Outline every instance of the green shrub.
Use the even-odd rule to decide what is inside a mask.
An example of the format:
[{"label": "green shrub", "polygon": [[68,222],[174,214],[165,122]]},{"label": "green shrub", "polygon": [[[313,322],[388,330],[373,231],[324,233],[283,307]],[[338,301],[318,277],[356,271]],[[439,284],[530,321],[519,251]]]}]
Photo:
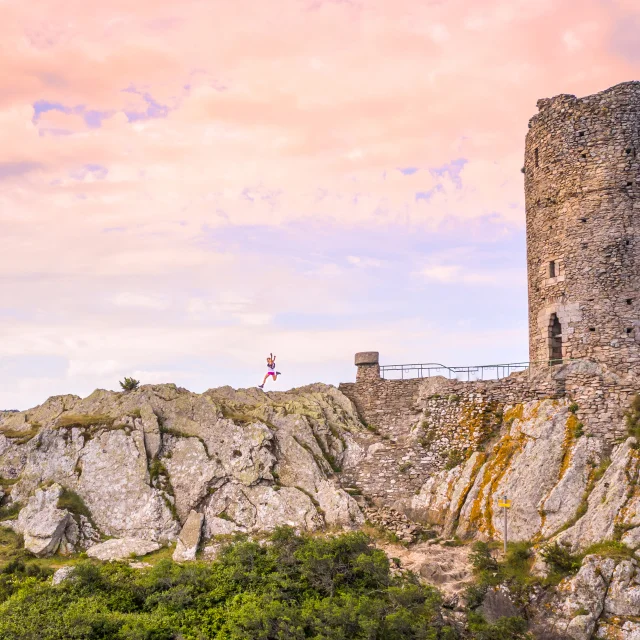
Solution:
[{"label": "green shrub", "polygon": [[568,411],[574,414],[577,412],[579,407],[577,403],[573,402],[568,407]]},{"label": "green shrub", "polygon": [[541,550],[541,555],[543,559],[548,566],[552,574],[556,574],[562,576],[577,572],[581,565],[581,560],[580,556],[572,555],[567,548],[560,546],[557,542],[552,545],[548,545]]},{"label": "green shrub", "polygon": [[486,542],[478,541],[473,544],[471,553],[469,557],[471,564],[476,572],[487,570],[493,571],[497,569],[498,565],[496,561],[491,554],[490,547]]},{"label": "green shrub", "polygon": [[502,617],[492,624],[488,623],[483,617],[476,613],[469,613],[469,629],[474,640],[533,640],[533,636],[527,632],[527,622],[521,617]]},{"label": "green shrub", "polygon": [[583,556],[590,555],[599,555],[619,559],[634,558],[634,551],[623,543],[617,540],[606,540],[594,544],[590,546],[584,551]]},{"label": "green shrub", "polygon": [[63,487],[62,493],[58,499],[57,505],[59,509],[65,509],[73,514],[85,516],[90,522],[93,522],[91,514],[88,508],[81,497],[78,494],[71,490]]},{"label": "green shrub", "polygon": [[464,454],[460,451],[456,449],[450,451],[448,455],[444,466],[446,470],[450,470],[456,467],[461,464],[464,460]]},{"label": "green shrub", "polygon": [[625,414],[625,417],[628,433],[640,441],[640,394],[636,394],[632,400],[629,408]]},{"label": "green shrub", "polygon": [[11,575],[7,575],[7,590],[3,592],[0,574],[0,638],[9,640],[46,638],[50,640],[66,640],[70,638],[160,640],[209,638],[217,640],[324,640],[377,638],[388,640],[455,640],[455,632],[442,622],[440,596],[434,588],[420,584],[412,574],[392,577],[386,556],[362,533],[350,533],[328,538],[295,535],[289,528],[276,529],[267,546],[240,539],[224,546],[216,562],[179,565],[165,558],[150,570],[134,570],[125,563],[78,563],[73,579],[54,586],[39,575],[27,576],[17,562]]},{"label": "green shrub", "polygon": [[121,388],[125,391],[134,391],[139,387],[140,381],[135,379],[131,377],[125,377],[124,380],[119,382]]}]

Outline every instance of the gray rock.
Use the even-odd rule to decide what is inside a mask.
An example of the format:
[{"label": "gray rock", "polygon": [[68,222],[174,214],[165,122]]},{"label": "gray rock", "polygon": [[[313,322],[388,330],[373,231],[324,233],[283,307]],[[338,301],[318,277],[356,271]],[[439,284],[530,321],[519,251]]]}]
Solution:
[{"label": "gray rock", "polygon": [[512,617],[521,616],[522,612],[516,607],[505,590],[500,587],[496,587],[488,590],[479,609],[479,611],[489,623],[495,623],[501,617]]},{"label": "gray rock", "polygon": [[12,526],[15,531],[23,535],[25,549],[40,557],[50,556],[59,551],[64,554],[72,553],[79,536],[78,527],[71,514],[66,510],[58,509],[57,504],[63,488],[57,483],[46,489],[37,489],[34,496],[30,498],[27,504],[20,512],[17,519]]},{"label": "gray rock", "polygon": [[616,566],[616,561],[610,558],[604,558],[594,555],[590,555],[585,557],[579,572],[574,576],[561,582],[554,597],[553,601],[542,609],[543,625],[566,638],[574,640],[590,640],[594,632],[599,619],[604,610],[606,597]]},{"label": "gray rock", "polygon": [[618,446],[613,452],[611,464],[588,497],[588,508],[586,514],[571,527],[557,536],[557,541],[570,547],[573,552],[585,549],[592,544],[602,540],[613,539],[616,523],[624,523],[625,508],[632,483],[631,478],[637,475],[638,462],[633,447],[635,439],[630,437],[626,442]]},{"label": "gray rock", "polygon": [[204,515],[195,511],[191,511],[178,537],[176,548],[173,554],[173,560],[177,562],[195,560],[197,550],[200,542]]},{"label": "gray rock", "polygon": [[160,543],[138,538],[123,538],[121,539],[111,539],[93,546],[86,551],[89,557],[104,561],[121,560],[129,558],[133,556],[143,556],[160,549]]},{"label": "gray rock", "polygon": [[55,572],[52,577],[52,584],[55,585],[59,584],[70,578],[74,574],[75,567],[71,566],[64,566]]},{"label": "gray rock", "polygon": [[619,617],[630,616],[640,616],[640,578],[637,561],[633,559],[620,561],[614,571],[605,600],[604,609],[606,614]]}]

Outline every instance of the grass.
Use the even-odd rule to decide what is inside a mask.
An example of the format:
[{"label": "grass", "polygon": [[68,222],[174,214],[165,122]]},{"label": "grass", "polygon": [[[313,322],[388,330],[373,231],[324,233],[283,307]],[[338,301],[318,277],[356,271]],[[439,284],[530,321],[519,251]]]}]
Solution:
[{"label": "grass", "polygon": [[494,557],[493,553],[498,547],[499,543],[477,542],[473,544],[470,556],[470,561],[474,569],[476,582],[466,590],[466,599],[470,609],[475,609],[480,605],[488,589],[503,583],[507,584],[517,604],[523,604],[527,602],[528,595],[532,587],[538,583],[538,579],[531,574],[531,568],[533,561],[530,542],[509,543],[506,556],[500,560]]},{"label": "grass", "polygon": [[10,505],[4,506],[0,506],[0,521],[5,520],[12,520],[16,519],[19,512],[22,506],[20,502],[15,502]]},{"label": "grass", "polygon": [[63,487],[62,492],[58,500],[57,507],[60,509],[66,510],[75,515],[81,515],[85,517],[93,524],[93,520],[90,511],[83,500],[78,494],[71,490]]},{"label": "grass", "polygon": [[25,444],[38,434],[41,428],[40,423],[34,423],[29,425],[29,430],[6,429],[0,430],[0,434],[4,435],[7,438],[12,440],[17,444]]},{"label": "grass", "polygon": [[587,548],[582,555],[582,557],[589,555],[598,555],[621,560],[623,559],[634,558],[634,551],[621,542],[613,540],[599,542],[592,545]]},{"label": "grass", "polygon": [[462,463],[465,459],[464,455],[461,451],[457,450],[451,450],[449,453],[446,461],[444,467],[446,470],[450,470],[456,467]]},{"label": "grass", "polygon": [[155,458],[149,466],[149,473],[151,485],[162,492],[162,497],[173,518],[179,521],[179,517],[175,506],[175,502],[172,502],[169,497],[175,498],[174,490],[171,484],[170,478],[166,468],[159,459]]},{"label": "grass", "polygon": [[116,419],[104,414],[63,414],[54,426],[54,428],[72,428],[87,429],[101,426],[112,427]]},{"label": "grass", "polygon": [[625,414],[625,418],[628,434],[636,438],[640,444],[640,394],[636,394],[631,401],[629,408]]}]

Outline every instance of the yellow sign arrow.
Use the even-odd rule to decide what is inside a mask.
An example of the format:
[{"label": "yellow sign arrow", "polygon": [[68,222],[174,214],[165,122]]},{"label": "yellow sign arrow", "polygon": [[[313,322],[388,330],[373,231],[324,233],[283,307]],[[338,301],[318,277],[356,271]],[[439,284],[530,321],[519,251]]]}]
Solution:
[{"label": "yellow sign arrow", "polygon": [[499,501],[498,506],[502,508],[510,508],[511,504],[511,501]]}]

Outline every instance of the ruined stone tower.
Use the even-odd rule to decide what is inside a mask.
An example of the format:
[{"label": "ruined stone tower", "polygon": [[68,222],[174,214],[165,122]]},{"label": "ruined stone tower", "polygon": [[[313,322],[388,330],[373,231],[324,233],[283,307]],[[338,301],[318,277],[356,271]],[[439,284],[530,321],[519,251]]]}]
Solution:
[{"label": "ruined stone tower", "polygon": [[597,94],[578,99],[570,94],[537,101],[539,113],[530,119],[525,150],[525,182],[528,274],[530,361],[539,361],[584,358],[605,363],[620,371],[640,367],[640,82],[626,82]]}]

